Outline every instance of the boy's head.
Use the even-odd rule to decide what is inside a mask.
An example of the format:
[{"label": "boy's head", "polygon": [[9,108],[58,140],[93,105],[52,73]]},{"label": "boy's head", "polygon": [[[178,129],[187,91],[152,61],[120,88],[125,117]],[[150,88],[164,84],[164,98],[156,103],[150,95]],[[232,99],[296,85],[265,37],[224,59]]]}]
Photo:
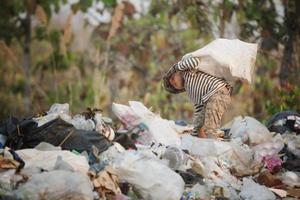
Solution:
[{"label": "boy's head", "polygon": [[170,84],[175,88],[175,89],[180,90],[184,89],[184,82],[183,75],[181,71],[177,71],[171,75],[169,79]]},{"label": "boy's head", "polygon": [[176,66],[177,64],[171,67],[171,68],[166,74],[163,78],[164,82],[164,86],[167,91],[173,93],[178,93],[183,92],[185,91],[184,84],[183,73],[180,71],[176,70]]}]

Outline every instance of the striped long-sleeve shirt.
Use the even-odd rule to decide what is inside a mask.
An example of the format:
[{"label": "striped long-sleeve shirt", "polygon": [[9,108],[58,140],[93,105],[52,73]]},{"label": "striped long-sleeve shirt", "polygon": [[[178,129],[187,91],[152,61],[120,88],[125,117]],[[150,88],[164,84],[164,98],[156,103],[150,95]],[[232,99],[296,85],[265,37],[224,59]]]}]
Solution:
[{"label": "striped long-sleeve shirt", "polygon": [[222,79],[213,76],[205,73],[198,70],[192,70],[197,67],[200,62],[199,58],[195,57],[193,57],[178,62],[177,67],[177,69],[184,72],[184,85],[185,89],[188,94],[190,99],[194,104],[196,108],[196,112],[197,112],[197,108],[206,103],[211,96],[221,88],[227,85],[226,81]]}]

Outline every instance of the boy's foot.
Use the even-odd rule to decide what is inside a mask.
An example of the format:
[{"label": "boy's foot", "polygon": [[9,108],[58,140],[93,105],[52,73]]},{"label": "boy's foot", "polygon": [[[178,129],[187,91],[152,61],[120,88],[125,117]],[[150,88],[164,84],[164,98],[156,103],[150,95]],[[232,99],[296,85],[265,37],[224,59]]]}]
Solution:
[{"label": "boy's foot", "polygon": [[207,138],[207,136],[204,129],[202,128],[201,127],[198,133],[198,137],[201,138]]},{"label": "boy's foot", "polygon": [[213,129],[215,130],[210,130],[206,131],[207,135],[208,138],[217,139],[223,139],[224,137],[224,132],[219,129]]}]

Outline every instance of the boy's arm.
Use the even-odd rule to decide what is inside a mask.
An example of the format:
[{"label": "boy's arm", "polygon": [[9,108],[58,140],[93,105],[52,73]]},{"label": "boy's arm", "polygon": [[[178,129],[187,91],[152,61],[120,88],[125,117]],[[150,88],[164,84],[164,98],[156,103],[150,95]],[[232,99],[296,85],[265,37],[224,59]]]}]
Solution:
[{"label": "boy's arm", "polygon": [[187,71],[195,69],[199,64],[200,63],[200,59],[196,57],[191,57],[189,58],[183,59],[177,63],[177,69],[183,71]]}]

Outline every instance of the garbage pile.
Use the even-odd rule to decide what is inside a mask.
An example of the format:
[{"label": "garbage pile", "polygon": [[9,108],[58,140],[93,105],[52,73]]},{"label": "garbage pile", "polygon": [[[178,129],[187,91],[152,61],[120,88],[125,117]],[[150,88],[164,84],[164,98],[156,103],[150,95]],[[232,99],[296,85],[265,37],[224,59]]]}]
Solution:
[{"label": "garbage pile", "polygon": [[11,117],[0,123],[0,199],[114,199],[118,200],[137,199],[169,200],[214,199],[244,199],[251,200],[300,199],[300,114],[290,111],[279,113],[273,116],[265,126],[252,117],[237,117],[228,126],[224,139],[213,139],[199,138],[191,135],[193,127],[181,121],[166,120],[151,111],[140,102],[130,101],[129,105],[113,104],[112,109],[122,125],[119,129],[112,129],[112,119],[102,116],[100,109],[90,109],[86,112],[72,117],[69,112],[69,104],[54,104],[46,114],[21,120]]}]

